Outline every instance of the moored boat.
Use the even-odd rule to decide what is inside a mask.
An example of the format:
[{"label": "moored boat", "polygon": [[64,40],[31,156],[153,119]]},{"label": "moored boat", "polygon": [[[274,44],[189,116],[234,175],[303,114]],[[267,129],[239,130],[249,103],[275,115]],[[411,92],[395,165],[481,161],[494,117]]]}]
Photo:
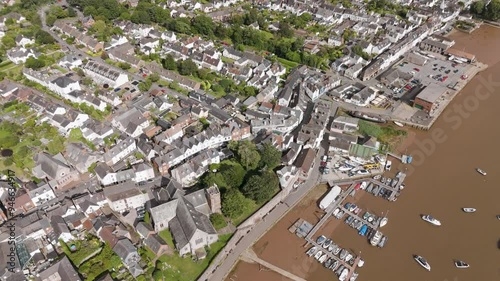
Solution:
[{"label": "moored boat", "polygon": [[383,217],[380,222],[379,225],[381,227],[382,227],[386,225],[388,221],[388,218],[387,217]]},{"label": "moored boat", "polygon": [[395,125],[400,126],[398,127],[403,127],[405,126],[401,123],[396,121],[393,121]]},{"label": "moored boat", "polygon": [[470,208],[466,207],[468,208],[462,208],[463,211],[467,213],[472,213],[476,212],[476,209],[474,208]]},{"label": "moored boat", "polygon": [[377,246],[381,239],[383,235],[382,232],[378,231],[376,231],[375,235],[371,238],[370,242],[372,246]]},{"label": "moored boat", "polygon": [[350,278],[349,281],[355,281],[359,275],[357,272],[353,272],[353,273]]},{"label": "moored boat", "polygon": [[346,281],[347,277],[349,273],[349,269],[345,268],[344,268],[341,273],[339,277],[339,281]]},{"label": "moored boat", "polygon": [[426,259],[421,256],[417,255],[414,255],[414,257],[415,261],[424,268],[429,271],[431,270],[431,266],[430,265],[426,260]]},{"label": "moored boat", "polygon": [[333,261],[329,268],[333,271],[335,271],[335,270],[339,265],[339,261],[337,260],[333,260]]},{"label": "moored boat", "polygon": [[497,215],[496,217],[499,221],[500,219],[500,215]]},{"label": "moored boat", "polygon": [[456,267],[462,269],[469,268],[469,264],[466,263],[466,262],[458,260],[455,260],[454,263]]},{"label": "moored boat", "polygon": [[342,249],[341,248],[340,246],[337,246],[337,248],[333,250],[333,254],[336,255],[338,255]]},{"label": "moored boat", "polygon": [[346,257],[345,260],[347,262],[349,262],[353,257],[353,255],[349,253]]},{"label": "moored boat", "polygon": [[363,267],[365,262],[363,259],[360,259],[358,262],[358,267]]},{"label": "moored boat", "polygon": [[318,262],[322,264],[327,258],[328,257],[327,254],[325,254],[319,258],[318,261]]},{"label": "moored boat", "polygon": [[311,248],[305,253],[309,256],[310,257],[317,251],[317,247],[315,246]]},{"label": "moored boat", "polygon": [[423,214],[422,219],[425,221],[437,226],[441,226],[441,222],[430,215],[424,215]]},{"label": "moored boat", "polygon": [[329,249],[327,248],[332,244],[332,240],[331,239],[327,239],[323,244],[323,248],[325,249]]},{"label": "moored boat", "polygon": [[328,268],[330,267],[333,261],[330,257],[324,264],[325,267]]},{"label": "moored boat", "polygon": [[323,254],[321,250],[317,252],[314,257],[316,260],[319,260]]},{"label": "moored boat", "polygon": [[323,235],[321,235],[321,236],[317,238],[316,243],[321,246],[325,241],[327,238]]},{"label": "moored boat", "polygon": [[479,168],[476,168],[476,171],[482,175],[485,176],[488,174],[483,170]]},{"label": "moored boat", "polygon": [[339,256],[341,260],[344,260],[348,253],[349,252],[345,249],[342,249],[341,253],[340,251],[340,256]]}]

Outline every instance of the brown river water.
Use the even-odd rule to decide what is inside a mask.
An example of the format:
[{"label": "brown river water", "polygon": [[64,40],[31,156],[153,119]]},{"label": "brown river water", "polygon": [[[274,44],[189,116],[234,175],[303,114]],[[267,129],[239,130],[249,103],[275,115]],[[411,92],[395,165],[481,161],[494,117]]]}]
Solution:
[{"label": "brown river water", "polygon": [[[488,69],[476,76],[451,103],[430,131],[411,131],[406,152],[415,158],[412,166],[393,165],[393,172],[398,168],[407,169],[406,187],[397,202],[389,202],[366,194],[356,200],[359,207],[377,213],[388,212],[389,224],[380,230],[390,238],[383,249],[370,246],[365,239],[343,223],[335,223],[333,218],[317,233],[331,237],[336,243],[361,254],[365,261],[365,266],[357,270],[360,275],[357,281],[500,281],[500,221],[495,218],[500,212],[500,127],[497,122],[500,108],[500,28],[484,26],[470,34],[456,32],[449,36],[456,41],[455,47],[475,54],[478,60],[489,65]],[[303,218],[314,224],[321,217],[314,198],[295,208],[253,246],[255,251],[261,258],[304,279],[316,281],[338,280],[336,276],[305,256],[304,240],[289,233],[287,229],[297,218]],[[414,253],[427,259],[433,269],[429,272],[419,266],[412,258]],[[420,214],[431,214],[442,222],[442,226],[436,227],[421,220]],[[470,263],[470,269],[456,269],[453,262],[456,258]],[[461,211],[461,207],[473,207],[477,209],[477,213],[467,214]],[[479,166],[489,174],[483,177],[474,170]],[[247,269],[245,275],[250,280],[255,280]],[[247,280],[241,275],[236,280]]]}]

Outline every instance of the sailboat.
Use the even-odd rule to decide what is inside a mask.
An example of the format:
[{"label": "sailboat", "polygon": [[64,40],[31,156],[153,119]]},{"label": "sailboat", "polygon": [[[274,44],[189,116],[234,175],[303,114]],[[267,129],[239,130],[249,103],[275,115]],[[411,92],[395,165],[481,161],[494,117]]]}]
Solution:
[{"label": "sailboat", "polygon": [[387,211],[386,215],[382,218],[379,224],[379,227],[381,227],[385,226],[388,222],[388,220],[387,215],[389,211]]}]

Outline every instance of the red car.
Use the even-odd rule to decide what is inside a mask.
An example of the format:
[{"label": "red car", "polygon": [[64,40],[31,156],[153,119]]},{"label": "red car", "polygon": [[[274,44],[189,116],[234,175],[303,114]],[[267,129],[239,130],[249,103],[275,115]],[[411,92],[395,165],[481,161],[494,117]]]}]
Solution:
[{"label": "red car", "polygon": [[419,72],[421,70],[418,68],[414,68],[415,71]]},{"label": "red car", "polygon": [[408,91],[409,89],[410,91],[411,87],[410,85],[406,85],[405,87]]},{"label": "red car", "polygon": [[319,164],[323,167],[327,165],[327,162],[322,162]]},{"label": "red car", "polygon": [[442,78],[442,82],[445,82],[448,77],[449,76],[445,76]]}]

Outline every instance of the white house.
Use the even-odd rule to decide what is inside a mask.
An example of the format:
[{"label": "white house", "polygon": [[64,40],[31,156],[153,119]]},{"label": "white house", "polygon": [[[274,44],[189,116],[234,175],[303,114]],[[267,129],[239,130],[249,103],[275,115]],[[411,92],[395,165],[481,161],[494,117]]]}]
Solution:
[{"label": "white house", "polygon": [[81,57],[73,55],[74,54],[69,54],[65,56],[58,62],[59,66],[64,67],[62,68],[72,69],[76,68],[81,67],[83,63]]},{"label": "white house", "polygon": [[130,137],[126,139],[121,141],[113,147],[110,149],[104,154],[104,158],[107,164],[111,166],[114,165],[125,158],[129,155],[136,150],[136,143],[134,139]]},{"label": "white house", "polygon": [[83,67],[84,73],[94,79],[97,83],[102,84],[106,84],[110,86],[108,87],[115,88],[121,86],[129,81],[128,75],[122,72],[113,69],[106,65],[101,64],[96,62],[90,59]]},{"label": "white house", "polygon": [[67,96],[70,92],[74,91],[78,91],[82,89],[81,88],[79,82],[72,79],[66,76],[61,76],[49,82],[47,86],[52,91],[62,96]]},{"label": "white house", "polygon": [[149,120],[145,118],[141,112],[134,107],[121,115],[115,117],[112,121],[112,125],[119,130],[134,138],[135,138],[142,134],[145,128],[146,128],[150,125]]},{"label": "white house", "polygon": [[28,38],[20,34],[15,38],[16,45],[19,46],[26,47],[26,45],[31,45],[35,43],[35,40],[33,39]]},{"label": "white house", "polygon": [[33,48],[29,48],[27,49],[23,47],[16,47],[7,51],[7,58],[15,64],[20,64],[25,63],[28,58],[30,57],[37,58],[38,56],[36,52],[35,52]]},{"label": "white house", "polygon": [[137,208],[144,205],[149,199],[148,192],[143,192],[138,188],[134,182],[130,181],[124,183],[112,186],[106,187],[104,190],[104,194],[106,198],[111,209],[116,212],[122,212],[133,209]]},{"label": "white house", "polygon": [[46,202],[56,198],[56,196],[50,184],[51,183],[41,183],[37,188],[29,191],[29,194],[32,201],[34,205],[38,207],[39,206]]}]

